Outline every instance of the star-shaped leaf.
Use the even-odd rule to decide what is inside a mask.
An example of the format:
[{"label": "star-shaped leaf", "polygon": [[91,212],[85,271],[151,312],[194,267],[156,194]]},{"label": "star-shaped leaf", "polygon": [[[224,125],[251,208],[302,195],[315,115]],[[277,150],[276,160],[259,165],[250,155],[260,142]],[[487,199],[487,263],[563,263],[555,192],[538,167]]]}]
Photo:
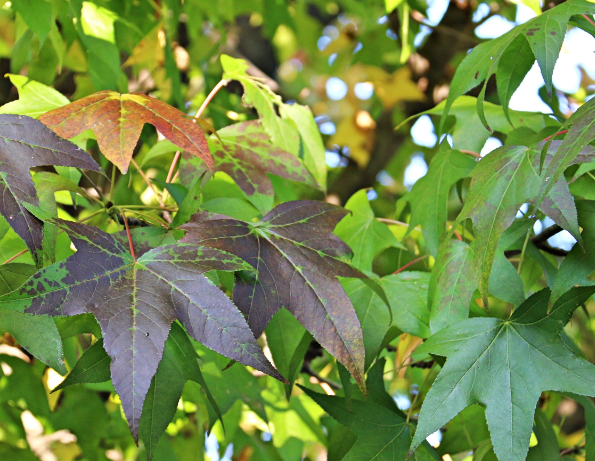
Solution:
[{"label": "star-shaped leaf", "polygon": [[64,261],[48,266],[38,272],[18,290],[0,298],[0,308],[11,309],[37,315],[66,316],[92,312],[101,326],[105,350],[112,359],[111,374],[114,386],[120,397],[133,437],[137,439],[140,418],[146,394],[161,358],[171,323],[177,318],[193,338],[225,356],[282,379],[262,353],[242,315],[220,289],[212,284],[203,274],[212,270],[231,271],[250,268],[246,263],[223,251],[191,244],[177,244],[161,246],[145,253],[135,260],[117,238],[96,228],[56,219],[52,222],[68,233],[77,249],[76,253]]},{"label": "star-shaped leaf", "polygon": [[214,170],[226,172],[237,184],[259,211],[266,213],[272,208],[274,195],[273,187],[267,173],[276,175],[291,180],[304,183],[314,187],[320,187],[302,163],[298,157],[278,147],[274,146],[258,120],[252,120],[225,127],[217,132],[218,137],[209,138],[209,147],[213,156]]},{"label": "star-shaped leaf", "polygon": [[36,206],[40,203],[29,171],[32,167],[54,165],[68,166],[102,172],[102,170],[90,156],[70,142],[60,138],[40,122],[29,117],[9,114],[1,114],[0,121],[0,211],[14,230],[25,242],[36,264],[41,265],[42,258],[43,224],[24,207],[24,201]]},{"label": "star-shaped leaf", "polygon": [[195,221],[182,226],[190,232],[180,241],[195,243],[224,250],[236,255],[249,263],[257,270],[257,274],[250,273],[236,281],[233,297],[257,337],[261,335],[272,316],[283,306],[290,311],[327,351],[339,359],[362,386],[364,378],[364,348],[360,323],[349,299],[336,276],[364,278],[363,274],[346,263],[346,259],[352,255],[349,247],[332,233],[335,226],[348,212],[344,209],[327,203],[314,201],[294,201],[283,203],[275,208],[255,224],[218,216],[198,215]]},{"label": "star-shaped leaf", "polygon": [[559,335],[575,309],[595,292],[595,287],[580,287],[572,289],[561,297],[548,314],[549,289],[545,289],[533,295],[518,308],[508,320],[493,318],[476,318],[465,320],[438,332],[416,350],[415,357],[419,358],[430,353],[447,357],[447,361],[426,397],[420,413],[417,430],[411,446],[415,448],[429,435],[443,426],[466,407],[478,403],[486,405],[486,417],[496,455],[502,460],[523,461],[527,454],[536,404],[542,392],[547,390],[573,392],[582,395],[595,396],[595,367],[585,359],[576,357]]},{"label": "star-shaped leaf", "polygon": [[124,173],[126,173],[142,129],[145,123],[151,123],[163,136],[182,149],[204,160],[208,166],[212,168],[212,160],[204,134],[200,127],[181,111],[159,100],[139,93],[123,94],[108,90],[98,92],[67,105],[53,110],[43,115],[38,119],[60,136],[67,138],[71,138],[90,128],[95,133],[99,147],[102,153]]}]

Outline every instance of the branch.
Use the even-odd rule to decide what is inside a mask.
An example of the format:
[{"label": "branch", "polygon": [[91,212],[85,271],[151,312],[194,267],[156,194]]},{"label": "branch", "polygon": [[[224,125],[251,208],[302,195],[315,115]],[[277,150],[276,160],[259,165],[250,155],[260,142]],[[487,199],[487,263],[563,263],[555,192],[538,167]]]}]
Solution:
[{"label": "branch", "polygon": [[310,367],[310,364],[305,362],[302,367],[301,372],[316,378],[319,382],[328,384],[333,390],[338,390],[342,388],[341,384],[335,382],[327,379],[321,376]]},{"label": "branch", "polygon": [[[568,251],[550,246],[547,242],[548,239],[557,234],[563,230],[559,225],[555,224],[545,229],[539,234],[531,238],[531,241],[535,247],[547,253],[551,254],[555,256],[565,256],[569,253]],[[508,250],[504,252],[504,253],[507,258],[520,254],[522,250]]]}]

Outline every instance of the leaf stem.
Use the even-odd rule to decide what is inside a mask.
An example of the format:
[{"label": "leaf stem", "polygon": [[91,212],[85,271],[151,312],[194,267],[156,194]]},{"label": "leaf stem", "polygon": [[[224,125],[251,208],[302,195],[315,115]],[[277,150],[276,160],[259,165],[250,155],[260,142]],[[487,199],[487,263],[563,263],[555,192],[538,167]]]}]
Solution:
[{"label": "leaf stem", "polygon": [[112,166],[111,180],[110,187],[110,196],[112,203],[114,200],[114,191],[115,181],[116,171],[116,167],[113,163]]},{"label": "leaf stem", "polygon": [[3,263],[1,264],[3,265],[7,264],[11,262],[20,256],[28,252],[29,251],[26,247],[25,249],[16,254],[8,259]]},{"label": "leaf stem", "polygon": [[479,159],[483,158],[482,157],[480,154],[469,150],[459,149],[459,151],[467,155],[469,155]]},{"label": "leaf stem", "polygon": [[517,273],[520,275],[523,262],[526,250],[532,230],[532,227],[530,227],[526,235],[523,245],[517,269]]},{"label": "leaf stem", "polygon": [[161,208],[165,208],[165,205],[161,197],[157,192],[150,180],[142,170],[138,164],[134,159],[131,159],[131,162],[135,167],[153,193],[157,199]]},{"label": "leaf stem", "polygon": [[[230,80],[226,79],[222,79],[211,91],[206,98],[196,113],[193,117],[195,121],[199,119],[205,110],[208,105],[220,89],[228,84]],[[181,155],[181,151],[177,151],[175,155],[171,165],[166,179],[166,183],[169,183],[172,179],[173,173]]]},{"label": "leaf stem", "polygon": [[395,275],[403,271],[409,267],[420,261],[421,261],[429,257],[431,255],[425,255],[420,257],[419,257],[408,263],[403,266],[393,273],[393,275]]},{"label": "leaf stem", "polygon": [[547,141],[548,141],[553,138],[559,135],[563,134],[568,133],[569,130],[562,130],[558,132],[550,136],[549,136],[542,140],[542,142]]},{"label": "leaf stem", "polygon": [[132,240],[128,223],[126,216],[123,210],[121,213],[122,214],[129,243],[130,253],[134,261],[136,262],[136,258],[135,254]]},{"label": "leaf stem", "polygon": [[595,22],[585,14],[582,14],[582,15],[589,23],[595,27]]},{"label": "leaf stem", "polygon": [[84,170],[80,169],[79,170],[85,178],[89,181],[93,188],[101,198],[102,199],[106,202],[108,201],[107,197],[105,196],[99,188],[91,179]]}]

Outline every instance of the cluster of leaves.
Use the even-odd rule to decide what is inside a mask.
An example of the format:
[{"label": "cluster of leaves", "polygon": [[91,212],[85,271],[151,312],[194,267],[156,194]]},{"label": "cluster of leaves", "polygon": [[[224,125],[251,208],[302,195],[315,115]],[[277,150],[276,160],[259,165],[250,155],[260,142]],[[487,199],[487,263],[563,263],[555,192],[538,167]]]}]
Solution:
[{"label": "cluster of leaves", "polygon": [[[473,49],[459,64],[445,101],[419,115],[435,116],[441,137],[427,173],[384,214],[363,189],[350,196],[344,208],[331,203],[325,145],[310,107],[284,101],[246,60],[220,55],[219,80],[189,115],[162,100],[182,106],[180,50],[171,38],[182,16],[204,14],[197,2],[165,2],[162,20],[149,20],[155,7],[129,2],[119,13],[93,2],[33,2],[35,14],[20,0],[11,7],[24,31],[13,45],[12,70],[27,65],[27,76],[8,74],[20,97],[0,107],[1,252],[8,260],[0,266],[0,330],[6,332],[0,352],[0,455],[30,460],[19,439],[34,446],[25,411],[42,421],[46,429],[74,433],[83,459],[104,459],[105,446],[152,459],[195,459],[203,450],[205,429],[242,450],[238,459],[314,459],[322,445],[331,460],[437,460],[444,455],[486,460],[562,459],[553,420],[561,400],[578,402],[585,410],[584,436],[563,449],[565,455],[595,461],[595,367],[570,336],[569,321],[591,307],[594,292],[595,203],[590,180],[595,163],[595,100],[586,101],[568,118],[509,109],[512,95],[536,60],[545,80],[545,95],[553,96],[552,73],[568,26],[593,34],[594,2],[570,0]],[[371,61],[350,70],[375,84],[382,109],[424,98],[404,66],[391,76]],[[351,123],[363,124],[361,111],[352,119],[345,118],[329,142],[344,144],[360,169],[370,162],[367,135],[353,137]],[[51,86],[57,65],[75,68],[79,58],[90,91],[77,91],[71,101]],[[150,94],[124,92],[131,85],[118,57],[124,42],[132,53],[125,66],[147,68],[157,88]],[[411,56],[415,27],[401,26],[399,66]],[[553,247],[547,240],[564,230],[578,242],[569,252]],[[408,19],[415,2],[386,2],[386,9]],[[405,412],[397,407],[406,372],[416,387],[407,390]],[[492,134],[504,144],[481,158],[478,153]],[[266,19],[275,36],[293,19]],[[265,0],[258,14],[288,9]],[[487,101],[488,81],[496,75],[495,102]],[[442,444],[432,447],[425,439],[442,429]],[[148,20],[141,28],[123,19],[135,15]],[[293,16],[301,18],[307,3],[295,1]],[[536,233],[536,224],[549,219],[553,225]],[[221,110],[238,123],[220,123]],[[242,95],[231,108],[234,84]],[[163,63],[155,64],[154,48],[161,50]],[[19,53],[25,46],[34,50],[26,60]],[[340,43],[334,43],[335,59],[342,59]],[[477,97],[465,94],[482,84]],[[385,261],[398,254],[396,268]],[[176,446],[167,440],[181,432]],[[59,373],[60,383],[49,383]]]}]

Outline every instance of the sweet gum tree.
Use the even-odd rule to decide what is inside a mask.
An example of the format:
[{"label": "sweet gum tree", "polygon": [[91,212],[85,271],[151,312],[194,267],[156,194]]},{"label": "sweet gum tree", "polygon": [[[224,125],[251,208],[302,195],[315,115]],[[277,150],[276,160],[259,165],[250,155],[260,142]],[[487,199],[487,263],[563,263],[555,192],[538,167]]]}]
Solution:
[{"label": "sweet gum tree", "polygon": [[[591,100],[595,2],[511,2],[386,0],[313,0],[145,1],[13,0],[0,9],[0,166],[0,460],[196,460],[224,458],[238,460],[467,460],[480,461],[595,460],[595,335],[592,321],[595,261],[595,102]],[[559,76],[571,53],[581,56],[580,78],[571,92]],[[538,113],[518,105],[537,71],[544,81],[533,89],[546,109]],[[507,30],[482,39],[504,20]]]}]

